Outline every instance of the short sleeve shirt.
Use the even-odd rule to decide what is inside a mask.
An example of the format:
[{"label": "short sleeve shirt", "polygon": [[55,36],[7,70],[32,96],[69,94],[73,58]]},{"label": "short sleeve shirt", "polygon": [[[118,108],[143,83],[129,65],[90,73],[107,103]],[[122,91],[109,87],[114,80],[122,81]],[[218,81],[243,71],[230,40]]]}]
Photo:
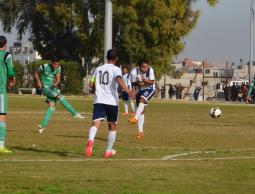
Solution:
[{"label": "short sleeve shirt", "polygon": [[57,67],[59,68],[53,69],[50,64],[44,64],[40,65],[40,66],[38,70],[40,72],[41,76],[41,81],[44,88],[48,88],[52,86],[55,80],[56,75],[60,73],[61,73],[61,66]]},{"label": "short sleeve shirt", "polygon": [[118,106],[118,102],[119,100],[118,95],[118,91],[117,89],[118,85],[117,80],[116,82],[117,77],[122,77],[122,73],[120,68],[112,64],[104,64],[104,65],[97,67],[92,77],[93,80],[95,80],[95,89],[94,104],[99,104],[97,103],[104,104]]}]

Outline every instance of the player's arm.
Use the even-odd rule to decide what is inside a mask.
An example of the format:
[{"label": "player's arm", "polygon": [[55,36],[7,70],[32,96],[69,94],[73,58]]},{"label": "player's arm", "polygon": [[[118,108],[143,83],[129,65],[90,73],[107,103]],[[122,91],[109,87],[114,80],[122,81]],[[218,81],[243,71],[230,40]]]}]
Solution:
[{"label": "player's arm", "polygon": [[13,67],[14,67],[12,60],[12,58],[10,54],[9,54],[6,59],[7,69],[7,71],[9,79],[9,86],[12,87],[15,85],[16,81],[14,69]]},{"label": "player's arm", "polygon": [[142,86],[147,85],[145,86],[153,85],[155,82],[155,80],[150,80],[143,77],[141,77],[142,81],[139,82],[139,85]]},{"label": "player's arm", "polygon": [[34,74],[34,79],[35,77],[37,87],[40,89],[42,88],[42,86],[40,78],[40,67]]},{"label": "player's arm", "polygon": [[90,78],[89,86],[91,89],[95,89],[95,87],[96,79],[93,75],[91,79]]},{"label": "player's arm", "polygon": [[121,89],[127,93],[128,93],[129,96],[133,99],[135,95],[133,91],[132,93],[132,90],[130,90],[121,77],[122,76],[117,76],[116,79],[117,82],[121,88]]},{"label": "player's arm", "polygon": [[53,84],[54,87],[58,87],[59,83],[60,85],[61,77],[61,73],[57,73],[55,77],[55,82]]},{"label": "player's arm", "polygon": [[143,83],[144,83],[145,86],[149,86],[154,84],[155,82],[155,78],[154,71],[151,67],[149,74],[149,78],[147,80],[146,78],[142,76],[141,78]]}]

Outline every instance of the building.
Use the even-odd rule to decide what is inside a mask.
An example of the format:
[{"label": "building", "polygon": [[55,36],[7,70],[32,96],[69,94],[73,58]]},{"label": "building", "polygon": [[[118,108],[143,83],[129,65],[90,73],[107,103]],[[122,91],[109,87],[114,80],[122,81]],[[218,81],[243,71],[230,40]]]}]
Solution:
[{"label": "building", "polygon": [[175,78],[168,76],[163,76],[159,82],[159,84],[162,88],[163,84],[166,88],[167,92],[170,84],[174,86],[180,85],[184,87],[182,94],[182,99],[193,99],[193,93],[196,88],[201,88],[200,95],[199,99],[202,100],[204,97],[204,100],[209,99],[213,99],[218,98],[223,91],[224,85],[228,84],[231,79],[232,79],[233,75],[233,68],[227,64],[215,64],[207,62],[195,61],[186,58],[183,62],[176,63],[171,65],[175,67],[175,71],[179,73],[180,77],[179,78]]}]

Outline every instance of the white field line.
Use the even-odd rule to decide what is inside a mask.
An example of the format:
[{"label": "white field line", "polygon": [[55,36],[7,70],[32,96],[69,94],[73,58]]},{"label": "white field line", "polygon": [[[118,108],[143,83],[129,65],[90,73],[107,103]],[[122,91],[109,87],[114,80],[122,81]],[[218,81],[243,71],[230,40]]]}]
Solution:
[{"label": "white field line", "polygon": [[181,156],[185,156],[197,154],[205,154],[216,153],[216,151],[195,151],[193,152],[188,152],[179,154],[171,155],[166,156],[161,159],[164,160],[168,160],[176,158]]},{"label": "white field line", "polygon": [[180,159],[176,158],[170,159],[157,159],[149,158],[131,159],[88,159],[6,159],[0,160],[0,163],[9,162],[92,162],[104,162],[111,161],[109,162],[126,161],[169,161],[215,161],[234,160],[246,160],[255,159],[255,156],[242,156],[238,157],[224,157],[206,158],[207,157],[201,158],[190,158]]}]

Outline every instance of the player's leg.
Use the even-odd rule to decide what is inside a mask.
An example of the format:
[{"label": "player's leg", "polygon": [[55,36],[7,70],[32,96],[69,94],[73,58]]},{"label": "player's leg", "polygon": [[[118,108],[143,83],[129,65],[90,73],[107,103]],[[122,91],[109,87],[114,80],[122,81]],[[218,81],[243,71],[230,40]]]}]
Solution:
[{"label": "player's leg", "polygon": [[55,101],[48,97],[46,101],[46,103],[47,101],[49,106],[45,114],[43,119],[38,127],[38,132],[41,133],[44,131],[49,122],[49,121],[51,118],[55,110]]},{"label": "player's leg", "polygon": [[128,116],[129,115],[128,110],[128,102],[127,101],[123,101],[124,107],[124,113],[121,114],[124,116]]},{"label": "player's leg", "polygon": [[13,152],[5,147],[6,131],[6,122],[7,106],[7,98],[6,94],[0,94],[0,154],[3,153],[11,153]]},{"label": "player's leg", "polygon": [[145,105],[146,105],[148,100],[153,96],[154,92],[154,90],[150,89],[145,89],[147,90],[143,90],[138,93],[137,98],[138,106],[136,110],[136,113],[134,117],[132,117],[128,120],[129,122],[134,124],[135,123],[139,120],[138,119],[144,110]]},{"label": "player's leg", "polygon": [[92,125],[89,130],[87,145],[85,149],[85,152],[88,157],[91,157],[92,155],[92,150],[94,143],[95,137],[98,129],[100,128],[101,124],[105,117],[105,112],[104,105],[100,104],[94,104],[94,107],[92,121],[93,121]]},{"label": "player's leg", "polygon": [[138,119],[138,132],[136,138],[136,139],[140,139],[144,138],[144,128],[145,114],[144,115],[145,111],[145,108],[144,110],[141,114]]},{"label": "player's leg", "polygon": [[128,110],[128,103],[129,97],[127,93],[126,92],[122,92],[122,98],[124,105],[124,113],[121,114],[124,116],[128,116],[129,115]]},{"label": "player's leg", "polygon": [[76,118],[81,119],[85,117],[83,116],[73,108],[71,104],[66,100],[64,96],[63,97],[60,93],[56,95],[56,97],[59,101],[62,106],[69,112],[70,112],[73,117]]},{"label": "player's leg", "polygon": [[130,98],[129,104],[130,102],[131,110],[131,115],[134,116],[135,114],[135,107],[134,103]]},{"label": "player's leg", "polygon": [[118,114],[118,106],[115,106],[107,105],[106,114],[108,123],[108,127],[109,131],[108,134],[108,138],[106,150],[104,154],[104,158],[109,158],[116,154],[116,150],[113,149],[113,146],[115,142],[116,138],[116,133],[118,125],[117,126]]}]

